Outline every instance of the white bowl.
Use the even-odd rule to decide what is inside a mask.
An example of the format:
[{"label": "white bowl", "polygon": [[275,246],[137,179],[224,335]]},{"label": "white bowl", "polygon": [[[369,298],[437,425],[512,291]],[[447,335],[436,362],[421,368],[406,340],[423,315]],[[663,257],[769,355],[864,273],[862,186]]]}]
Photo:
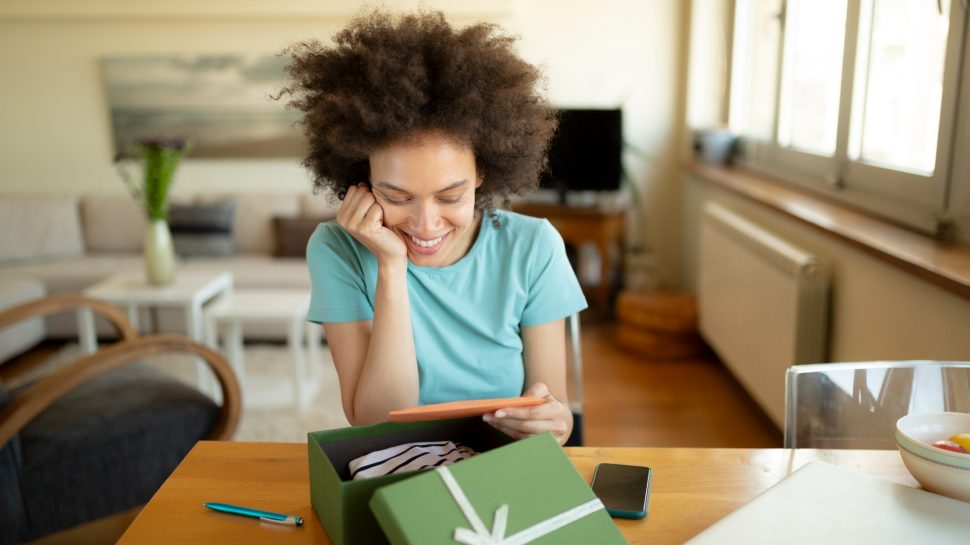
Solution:
[{"label": "white bowl", "polygon": [[966,502],[970,502],[970,454],[957,453],[931,446],[933,442],[947,439],[954,434],[970,432],[970,414],[945,412],[943,413],[932,413],[910,414],[899,419],[896,424],[895,439],[905,465],[916,480],[927,490]]}]

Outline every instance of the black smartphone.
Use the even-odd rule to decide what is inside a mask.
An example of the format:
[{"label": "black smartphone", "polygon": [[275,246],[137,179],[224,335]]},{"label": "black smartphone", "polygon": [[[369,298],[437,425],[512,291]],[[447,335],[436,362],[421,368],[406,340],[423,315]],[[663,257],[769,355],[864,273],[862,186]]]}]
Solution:
[{"label": "black smartphone", "polygon": [[614,517],[637,519],[646,517],[653,471],[649,467],[604,463],[597,465],[594,471],[591,487],[596,496],[602,501],[608,513]]}]

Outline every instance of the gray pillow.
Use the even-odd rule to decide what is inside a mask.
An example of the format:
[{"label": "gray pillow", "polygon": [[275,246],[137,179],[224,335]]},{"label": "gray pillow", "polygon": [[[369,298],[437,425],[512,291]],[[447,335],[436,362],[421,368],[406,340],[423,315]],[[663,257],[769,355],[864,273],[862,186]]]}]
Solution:
[{"label": "gray pillow", "polygon": [[183,256],[230,256],[236,254],[232,234],[232,223],[235,205],[232,200],[193,204],[173,204],[169,211],[169,225],[173,238],[176,254]]}]

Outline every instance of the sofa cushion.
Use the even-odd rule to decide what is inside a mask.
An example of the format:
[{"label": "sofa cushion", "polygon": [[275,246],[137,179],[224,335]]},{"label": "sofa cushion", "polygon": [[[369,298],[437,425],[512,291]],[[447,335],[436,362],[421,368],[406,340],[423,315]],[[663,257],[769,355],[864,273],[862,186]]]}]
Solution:
[{"label": "sofa cushion", "polygon": [[85,244],[88,252],[141,252],[147,222],[144,213],[133,198],[127,194],[86,195],[81,202],[81,214],[83,222]]},{"label": "sofa cushion", "polygon": [[[101,254],[60,259],[51,259],[28,263],[17,264],[3,267],[0,277],[23,276],[31,277],[43,283],[45,292],[49,294],[74,291],[81,291],[117,272],[133,270],[138,272],[144,268],[143,260],[140,254]],[[76,312],[64,312],[47,316],[44,321],[47,338],[77,338]],[[104,334],[113,336],[115,330],[99,317],[96,322],[99,335]],[[144,323],[148,312],[143,311],[139,322]]]},{"label": "sofa cushion", "polygon": [[169,209],[169,224],[176,253],[181,256],[226,256],[233,255],[235,251],[232,229],[235,205],[233,200],[227,200],[190,204],[174,204]]},{"label": "sofa cushion", "polygon": [[305,258],[306,250],[309,239],[320,223],[332,220],[333,216],[321,216],[319,217],[300,217],[296,218],[286,217],[273,217],[275,243],[274,257],[292,257]]},{"label": "sofa cushion", "polygon": [[146,364],[138,363],[108,373],[86,383],[54,403],[25,426],[20,434],[23,465],[21,476],[23,498],[30,524],[27,538],[32,538],[86,521],[116,513],[146,503],[195,443],[206,436],[216,420],[218,409],[209,398],[170,375]]},{"label": "sofa cushion", "polygon": [[33,278],[40,281],[44,286],[46,293],[57,293],[69,291],[80,291],[117,272],[132,270],[142,270],[144,266],[143,257],[139,254],[106,254],[81,256],[58,259],[48,259],[25,263],[19,263],[3,267],[0,277],[7,278],[15,276]]},{"label": "sofa cushion", "polygon": [[[44,320],[41,316],[19,322],[12,326],[0,330],[0,364],[32,347],[45,337]],[[45,289],[43,283],[36,279],[28,277],[21,278],[4,276],[0,278],[0,311],[28,301],[41,298],[45,295]]]},{"label": "sofa cushion", "polygon": [[231,196],[227,195],[200,195],[197,202],[210,202],[232,198],[236,204],[233,226],[233,235],[237,253],[244,254],[256,254],[268,256],[273,253],[274,245],[272,222],[273,216],[297,216],[299,208],[298,194],[288,193],[243,193]]},{"label": "sofa cushion", "polygon": [[5,195],[0,201],[0,262],[9,262],[44,258],[80,256],[84,252],[80,217],[76,198],[52,195]]}]

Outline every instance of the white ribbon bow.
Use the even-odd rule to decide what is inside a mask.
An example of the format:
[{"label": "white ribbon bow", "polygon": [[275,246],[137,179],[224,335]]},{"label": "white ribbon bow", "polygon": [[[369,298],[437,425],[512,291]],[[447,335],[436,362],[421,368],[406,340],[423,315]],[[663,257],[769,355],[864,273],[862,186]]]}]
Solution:
[{"label": "white ribbon bow", "polygon": [[509,507],[506,503],[496,509],[491,532],[489,531],[472,506],[447,466],[442,466],[436,470],[473,529],[457,528],[452,538],[457,542],[466,545],[524,545],[599,510],[605,508],[599,499],[594,499],[536,524],[508,537],[505,537]]}]

